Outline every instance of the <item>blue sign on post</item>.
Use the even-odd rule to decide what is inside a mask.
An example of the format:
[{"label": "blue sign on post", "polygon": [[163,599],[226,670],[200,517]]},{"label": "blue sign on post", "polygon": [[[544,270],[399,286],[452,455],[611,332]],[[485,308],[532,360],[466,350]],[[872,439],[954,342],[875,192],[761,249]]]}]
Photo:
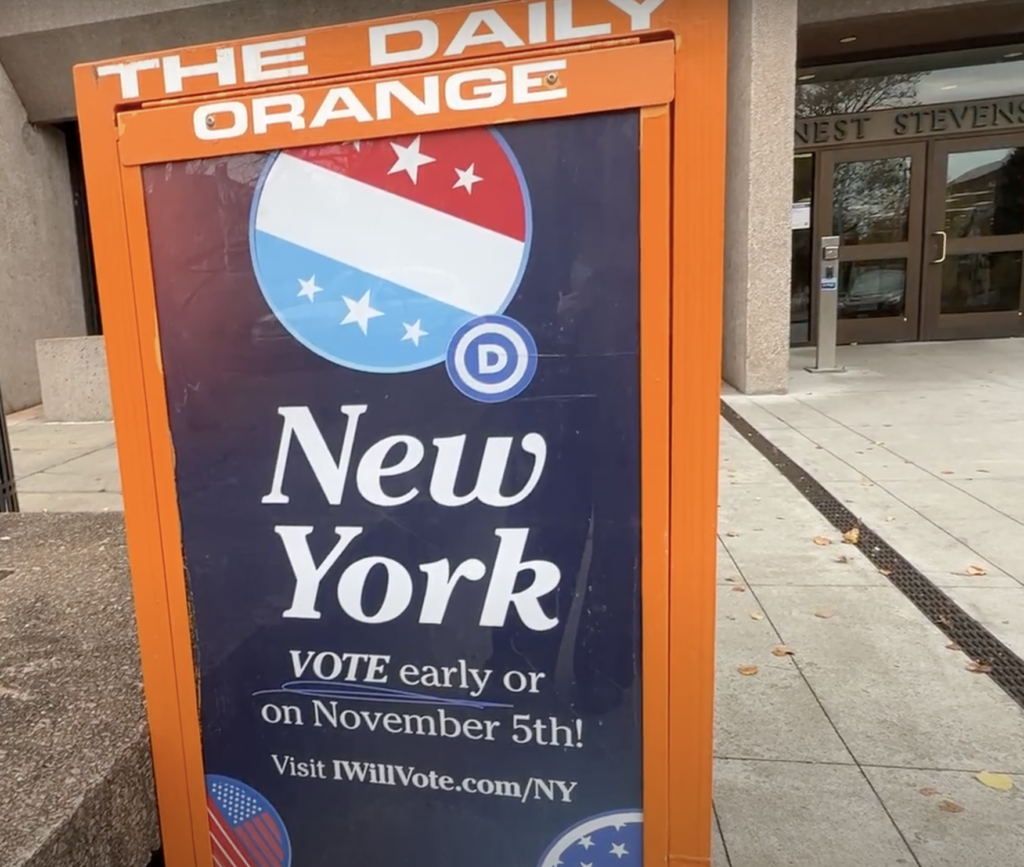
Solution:
[{"label": "blue sign on post", "polygon": [[561,867],[641,864],[639,280],[639,113],[621,112],[510,125],[148,166],[143,171],[185,560],[193,609],[213,861],[222,867],[443,865],[447,867]]}]

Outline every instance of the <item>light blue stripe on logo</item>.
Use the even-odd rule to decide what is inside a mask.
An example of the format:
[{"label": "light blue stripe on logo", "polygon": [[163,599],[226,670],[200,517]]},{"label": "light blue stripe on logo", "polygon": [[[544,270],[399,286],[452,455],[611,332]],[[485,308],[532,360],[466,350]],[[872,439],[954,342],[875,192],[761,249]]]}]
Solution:
[{"label": "light blue stripe on logo", "polygon": [[471,314],[306,249],[256,229],[252,234],[253,256],[263,294],[274,313],[288,331],[308,349],[335,363],[363,371],[395,373],[420,369],[443,361],[451,334],[473,318]]}]

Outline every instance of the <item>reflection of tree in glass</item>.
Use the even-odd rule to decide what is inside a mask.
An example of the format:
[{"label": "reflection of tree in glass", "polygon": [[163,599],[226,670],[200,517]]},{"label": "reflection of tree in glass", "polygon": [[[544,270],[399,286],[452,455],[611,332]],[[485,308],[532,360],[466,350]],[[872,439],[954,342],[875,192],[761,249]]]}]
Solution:
[{"label": "reflection of tree in glass", "polygon": [[1016,147],[1010,154],[1001,167],[996,184],[994,199],[993,229],[995,234],[1018,234],[1024,229],[1024,148]]},{"label": "reflection of tree in glass", "polygon": [[910,193],[910,157],[896,157],[891,158],[837,163],[833,179],[833,232],[842,236],[843,243],[854,244],[897,242],[907,239]]},{"label": "reflection of tree in glass", "polygon": [[948,180],[946,187],[946,214],[945,229],[952,237],[963,237],[1019,234],[1024,227],[1024,149],[1017,148],[951,154],[947,171],[951,175],[965,163],[965,158],[987,158],[986,162],[959,172]]},{"label": "reflection of tree in glass", "polygon": [[799,118],[849,114],[913,105],[917,103],[917,86],[923,77],[923,73],[897,74],[878,77],[804,84],[798,86],[796,114]]}]

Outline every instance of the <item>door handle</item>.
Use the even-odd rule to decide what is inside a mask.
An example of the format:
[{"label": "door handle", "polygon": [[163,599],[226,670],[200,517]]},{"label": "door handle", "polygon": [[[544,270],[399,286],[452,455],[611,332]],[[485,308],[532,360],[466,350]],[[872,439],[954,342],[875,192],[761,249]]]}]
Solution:
[{"label": "door handle", "polygon": [[939,258],[932,260],[932,264],[940,264],[947,260],[947,248],[948,240],[946,232],[941,230],[933,233],[934,236],[940,236],[942,240],[942,246]]}]

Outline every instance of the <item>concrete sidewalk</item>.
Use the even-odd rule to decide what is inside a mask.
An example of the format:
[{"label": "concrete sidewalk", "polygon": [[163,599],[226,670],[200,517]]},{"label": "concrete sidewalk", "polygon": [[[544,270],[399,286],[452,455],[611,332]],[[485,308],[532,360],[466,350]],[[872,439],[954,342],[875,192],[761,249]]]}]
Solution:
[{"label": "concrete sidewalk", "polygon": [[969,672],[964,654],[946,649],[947,639],[805,500],[767,461],[727,426],[723,426],[720,526],[715,805],[720,835],[717,867],[886,867],[904,864],[925,867],[975,867],[1020,864],[1024,850],[1024,796],[1018,787],[1007,793],[989,789],[975,778],[981,770],[1014,775],[1016,787],[1024,785],[1024,719],[1018,706],[986,676]]},{"label": "concrete sidewalk", "polygon": [[727,397],[728,402],[781,450],[800,465],[1018,655],[1024,654],[1024,340],[842,347],[838,358],[850,369],[844,374],[808,374],[802,367],[813,360],[812,350],[793,352],[791,391],[788,396],[751,398]]},{"label": "concrete sidewalk", "polygon": [[[715,794],[715,867],[991,867],[1024,864],[1024,715],[1019,707],[986,675],[969,672],[965,654],[947,648],[949,641],[760,454],[723,422],[721,468]],[[726,397],[738,411],[1017,653],[1024,653],[1024,457],[1024,341],[844,348],[839,356],[851,369],[844,375],[813,376],[802,371],[811,354],[794,352],[792,394],[782,397]],[[14,419],[10,429],[24,510],[120,509],[113,430],[109,425],[47,425],[31,413]],[[1014,788],[1002,792],[976,779],[984,771],[1010,776]]]},{"label": "concrete sidewalk", "polygon": [[92,512],[119,511],[123,509],[113,422],[67,423],[46,423],[40,407],[7,416],[20,508],[26,512]]},{"label": "concrete sidewalk", "polygon": [[[1024,864],[1024,713],[989,677],[967,671],[968,659],[898,591],[752,448],[725,425],[722,462],[716,808],[730,867],[917,864],[923,867]],[[1024,653],[1024,452],[1024,341],[984,342],[842,348],[843,375],[811,375],[802,369],[814,359],[812,351],[794,351],[790,395],[753,398],[726,396],[729,404],[946,593],[1018,654]],[[1012,775],[1012,791],[996,791],[975,778],[980,770]],[[788,645],[796,654],[780,660],[765,650],[771,642]],[[739,667],[757,665],[759,674],[743,677]]]}]

